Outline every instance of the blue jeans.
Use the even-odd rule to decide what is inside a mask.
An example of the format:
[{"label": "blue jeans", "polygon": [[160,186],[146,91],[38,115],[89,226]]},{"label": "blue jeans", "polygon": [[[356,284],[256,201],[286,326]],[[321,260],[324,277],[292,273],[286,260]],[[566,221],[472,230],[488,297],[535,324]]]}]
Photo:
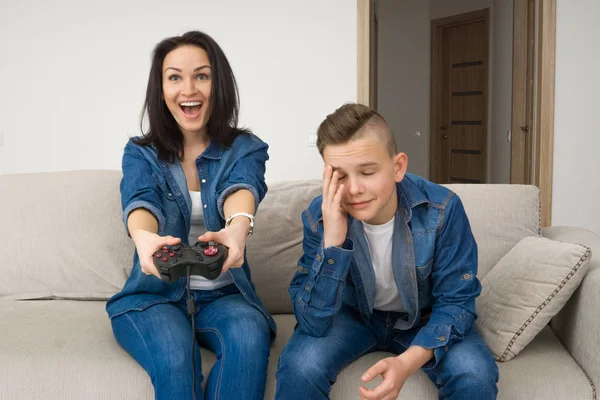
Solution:
[{"label": "blue jeans", "polygon": [[[296,329],[281,355],[277,372],[277,386],[275,398],[283,400],[304,399],[327,399],[337,375],[343,368],[363,355],[378,350],[401,354],[408,348],[419,328],[407,331],[396,331],[392,328],[399,313],[375,311],[369,323],[365,323],[359,313],[344,305],[336,316],[334,324],[326,336],[320,338],[309,336]],[[436,366],[433,360],[424,365],[423,369],[439,390],[439,399],[467,399],[471,400],[496,399],[497,393],[498,368],[487,346],[474,328],[461,341],[451,345],[448,351]],[[358,387],[361,382],[357,382],[357,398]]]},{"label": "blue jeans", "polygon": [[[245,300],[234,284],[211,291],[192,291],[196,306],[195,323],[197,343],[213,351],[217,359],[206,381],[205,394],[201,386],[203,380],[199,347],[195,344],[194,353],[196,376],[196,399],[264,399],[268,361],[270,349],[270,330],[264,315]],[[154,387],[156,400],[176,399],[181,400],[192,399],[192,388],[193,384],[191,355],[192,339],[191,321],[186,312],[186,293],[179,302],[158,304],[141,311],[130,311],[112,319],[112,328],[117,341],[148,372]]]}]

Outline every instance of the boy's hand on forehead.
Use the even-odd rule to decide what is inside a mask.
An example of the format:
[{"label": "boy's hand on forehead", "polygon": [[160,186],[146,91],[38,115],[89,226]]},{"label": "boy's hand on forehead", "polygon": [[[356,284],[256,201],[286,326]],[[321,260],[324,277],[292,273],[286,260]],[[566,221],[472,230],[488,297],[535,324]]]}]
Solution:
[{"label": "boy's hand on forehead", "polygon": [[333,170],[332,165],[325,165],[323,176],[323,188],[322,209],[324,228],[324,247],[341,246],[345,241],[347,230],[347,213],[342,207],[342,199],[344,194],[345,188],[343,184],[339,184],[339,173]]}]

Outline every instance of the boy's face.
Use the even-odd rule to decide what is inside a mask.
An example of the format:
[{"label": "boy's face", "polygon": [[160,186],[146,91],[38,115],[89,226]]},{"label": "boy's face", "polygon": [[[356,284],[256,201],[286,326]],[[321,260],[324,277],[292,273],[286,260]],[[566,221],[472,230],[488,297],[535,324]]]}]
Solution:
[{"label": "boy's face", "polygon": [[354,139],[344,144],[328,145],[323,149],[323,158],[326,165],[331,165],[339,175],[339,185],[344,185],[342,200],[342,209],[346,211],[356,219],[374,225],[384,224],[394,217],[397,207],[396,182],[400,182],[404,177],[408,161],[406,154],[400,153],[393,157],[389,155],[385,144],[379,135],[368,132],[358,139]]}]

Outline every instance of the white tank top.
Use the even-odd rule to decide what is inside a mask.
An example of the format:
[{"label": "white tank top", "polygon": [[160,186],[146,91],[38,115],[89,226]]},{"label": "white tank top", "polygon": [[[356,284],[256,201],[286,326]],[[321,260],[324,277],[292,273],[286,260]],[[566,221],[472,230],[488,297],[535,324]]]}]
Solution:
[{"label": "white tank top", "polygon": [[[191,246],[198,241],[198,237],[205,233],[207,230],[204,222],[204,218],[200,192],[198,191],[189,191],[192,202],[192,206],[190,230],[188,239]],[[214,290],[228,285],[234,282],[230,273],[226,272],[221,274],[216,280],[210,280],[201,276],[192,275],[190,278],[190,288],[193,290]]]}]

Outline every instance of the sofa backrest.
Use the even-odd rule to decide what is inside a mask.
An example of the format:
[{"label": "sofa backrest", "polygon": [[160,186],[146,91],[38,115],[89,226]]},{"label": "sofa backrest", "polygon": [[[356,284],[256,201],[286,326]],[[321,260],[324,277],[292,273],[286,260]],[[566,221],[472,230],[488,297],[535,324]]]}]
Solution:
[{"label": "sofa backrest", "polygon": [[[120,171],[71,171],[61,172],[8,175],[0,175],[0,252],[4,255],[0,260],[0,300],[54,298],[89,299],[107,299],[122,288],[129,273],[134,248],[122,225],[119,192]],[[302,251],[302,226],[300,215],[314,197],[321,193],[321,182],[317,180],[271,183],[266,197],[260,206],[256,219],[255,234],[249,239],[247,253],[257,291],[263,302],[272,313],[287,313],[292,311],[287,289]],[[479,250],[479,278],[483,277],[507,251],[525,236],[537,235],[539,231],[539,192],[536,187],[516,185],[448,185],[463,200]]]}]

